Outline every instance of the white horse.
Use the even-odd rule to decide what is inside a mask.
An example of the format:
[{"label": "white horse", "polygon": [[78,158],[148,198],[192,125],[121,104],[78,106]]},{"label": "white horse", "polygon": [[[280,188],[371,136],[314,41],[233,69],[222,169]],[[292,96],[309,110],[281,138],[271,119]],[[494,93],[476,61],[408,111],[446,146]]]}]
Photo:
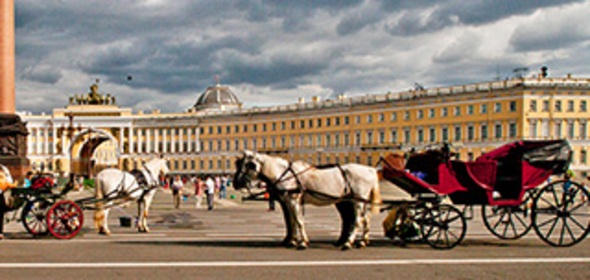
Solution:
[{"label": "white horse", "polygon": [[307,163],[299,161],[290,162],[282,158],[257,153],[250,151],[244,151],[243,156],[236,161],[236,173],[234,177],[234,187],[238,189],[250,186],[250,181],[257,179],[263,180],[285,202],[291,221],[294,243],[299,249],[306,249],[309,243],[304,224],[302,209],[302,202],[318,206],[324,206],[346,201],[354,204],[355,223],[351,233],[341,249],[347,249],[351,248],[356,238],[358,232],[362,227],[362,235],[358,245],[362,247],[367,246],[369,239],[370,211],[367,206],[371,206],[372,212],[376,212],[381,202],[378,176],[375,168],[354,163],[324,168],[317,168]]},{"label": "white horse", "polygon": [[100,234],[110,235],[107,222],[109,210],[111,206],[122,204],[128,201],[136,200],[138,204],[138,220],[137,224],[139,232],[149,232],[147,221],[148,212],[154,196],[159,186],[159,176],[167,174],[169,169],[164,158],[156,158],[144,164],[140,174],[144,181],[140,181],[131,173],[112,168],[103,170],[96,176],[95,185],[95,197],[97,201],[94,219],[96,228]]}]

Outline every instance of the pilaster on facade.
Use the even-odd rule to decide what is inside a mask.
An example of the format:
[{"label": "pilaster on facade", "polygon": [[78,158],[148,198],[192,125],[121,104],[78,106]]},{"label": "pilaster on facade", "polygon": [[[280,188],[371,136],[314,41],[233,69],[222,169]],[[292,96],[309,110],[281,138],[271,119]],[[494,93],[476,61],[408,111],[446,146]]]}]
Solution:
[{"label": "pilaster on facade", "polygon": [[187,140],[186,138],[187,148],[189,150],[185,151],[191,153],[189,152],[195,151],[192,148],[193,144],[192,137],[192,133],[193,129],[192,127],[188,127],[187,130]]},{"label": "pilaster on facade", "polygon": [[128,141],[129,147],[129,154],[134,154],[135,150],[134,149],[134,129],[133,125],[130,125],[128,129],[129,137]]},{"label": "pilaster on facade", "polygon": [[175,129],[171,129],[170,132],[170,145],[171,143],[170,152],[172,153],[176,153],[176,137]]},{"label": "pilaster on facade", "polygon": [[124,137],[124,129],[126,129],[122,126],[120,126],[119,128],[118,126],[119,133],[118,137],[119,139],[118,144],[118,148],[122,155],[123,153],[124,155],[124,148],[125,144]]},{"label": "pilaster on facade", "polygon": [[168,140],[167,129],[163,129],[162,140],[162,145],[163,149],[162,152],[164,153],[168,153]]},{"label": "pilaster on facade", "polygon": [[145,153],[150,153],[153,151],[152,146],[152,140],[151,133],[152,129],[148,128],[147,128],[143,131],[145,131],[145,136],[146,146],[145,144],[146,149]]},{"label": "pilaster on facade", "polygon": [[154,140],[154,152],[156,153],[160,153],[159,147],[160,148],[159,142],[160,144],[159,130],[158,128],[154,128],[153,130]]},{"label": "pilaster on facade", "polygon": [[179,127],[178,129],[177,146],[179,147],[179,151],[177,152],[181,153],[184,152],[184,141],[183,137],[184,135],[183,130],[186,128],[182,127]]}]

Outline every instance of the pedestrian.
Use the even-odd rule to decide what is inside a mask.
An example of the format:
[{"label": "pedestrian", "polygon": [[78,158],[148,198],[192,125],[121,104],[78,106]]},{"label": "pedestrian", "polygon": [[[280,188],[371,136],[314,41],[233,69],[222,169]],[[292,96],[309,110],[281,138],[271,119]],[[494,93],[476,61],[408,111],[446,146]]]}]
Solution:
[{"label": "pedestrian", "polygon": [[0,169],[0,240],[5,238],[4,237],[3,232],[4,218],[4,214],[8,211],[6,203],[4,196],[5,192],[7,189],[16,187],[17,184],[11,180],[10,176],[1,168]]},{"label": "pedestrian", "polygon": [[194,182],[195,192],[195,197],[196,199],[195,208],[201,208],[204,185],[204,181],[197,177],[196,176]]},{"label": "pedestrian", "polygon": [[215,187],[216,186],[214,181],[211,176],[207,176],[207,178],[205,182],[207,198],[208,208],[209,211],[213,210],[214,203]]},{"label": "pedestrian", "polygon": [[228,181],[226,177],[225,176],[221,178],[221,182],[219,192],[219,198],[221,199],[225,199],[226,197],[227,189],[227,185]]},{"label": "pedestrian", "polygon": [[180,176],[176,175],[171,185],[171,186],[173,197],[174,208],[176,208],[176,209],[180,208],[181,198],[183,186],[183,183]]},{"label": "pedestrian", "polygon": [[23,188],[30,188],[32,185],[32,181],[33,173],[32,171],[28,171],[25,176]]}]

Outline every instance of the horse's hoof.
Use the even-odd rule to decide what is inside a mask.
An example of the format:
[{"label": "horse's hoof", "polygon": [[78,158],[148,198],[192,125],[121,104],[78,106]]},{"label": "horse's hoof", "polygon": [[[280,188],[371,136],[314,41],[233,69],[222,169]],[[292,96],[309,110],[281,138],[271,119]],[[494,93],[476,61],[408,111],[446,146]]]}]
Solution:
[{"label": "horse's hoof", "polygon": [[334,247],[340,247],[344,245],[346,241],[339,240],[335,242],[333,243],[332,243]]},{"label": "horse's hoof", "polygon": [[341,250],[344,251],[352,249],[352,246],[350,242],[346,242],[345,244],[341,246]]},{"label": "horse's hoof", "polygon": [[295,245],[295,241],[293,239],[289,238],[286,238],[281,241],[280,245],[284,247],[293,247]]},{"label": "horse's hoof", "polygon": [[283,244],[286,248],[293,248],[298,247],[298,245],[296,241],[294,240],[290,240],[292,241],[289,241]]},{"label": "horse's hoof", "polygon": [[361,249],[366,247],[367,246],[367,242],[365,241],[361,241],[363,240],[359,241],[358,241],[357,245],[356,243],[357,248]]},{"label": "horse's hoof", "polygon": [[297,250],[306,250],[308,246],[306,245],[308,244],[302,243],[301,243],[297,245]]},{"label": "horse's hoof", "polygon": [[111,232],[106,230],[100,229],[102,230],[99,230],[98,234],[101,235],[110,236],[111,234]]}]

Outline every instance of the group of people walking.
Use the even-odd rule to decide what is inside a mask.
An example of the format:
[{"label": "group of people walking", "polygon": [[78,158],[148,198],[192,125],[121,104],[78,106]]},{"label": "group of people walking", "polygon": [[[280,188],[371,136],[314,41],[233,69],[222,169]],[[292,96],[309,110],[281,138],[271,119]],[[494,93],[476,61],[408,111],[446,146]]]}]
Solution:
[{"label": "group of people walking", "polygon": [[196,176],[188,177],[186,176],[176,175],[172,178],[166,179],[163,183],[165,187],[168,185],[172,192],[174,208],[179,209],[183,200],[182,199],[194,194],[196,200],[195,204],[195,208],[202,208],[202,204],[203,196],[206,195],[207,207],[209,211],[213,210],[215,198],[215,193],[219,194],[219,199],[225,199],[227,195],[227,188],[231,185],[231,181],[228,177],[218,176],[213,177],[209,175],[201,178]]}]

